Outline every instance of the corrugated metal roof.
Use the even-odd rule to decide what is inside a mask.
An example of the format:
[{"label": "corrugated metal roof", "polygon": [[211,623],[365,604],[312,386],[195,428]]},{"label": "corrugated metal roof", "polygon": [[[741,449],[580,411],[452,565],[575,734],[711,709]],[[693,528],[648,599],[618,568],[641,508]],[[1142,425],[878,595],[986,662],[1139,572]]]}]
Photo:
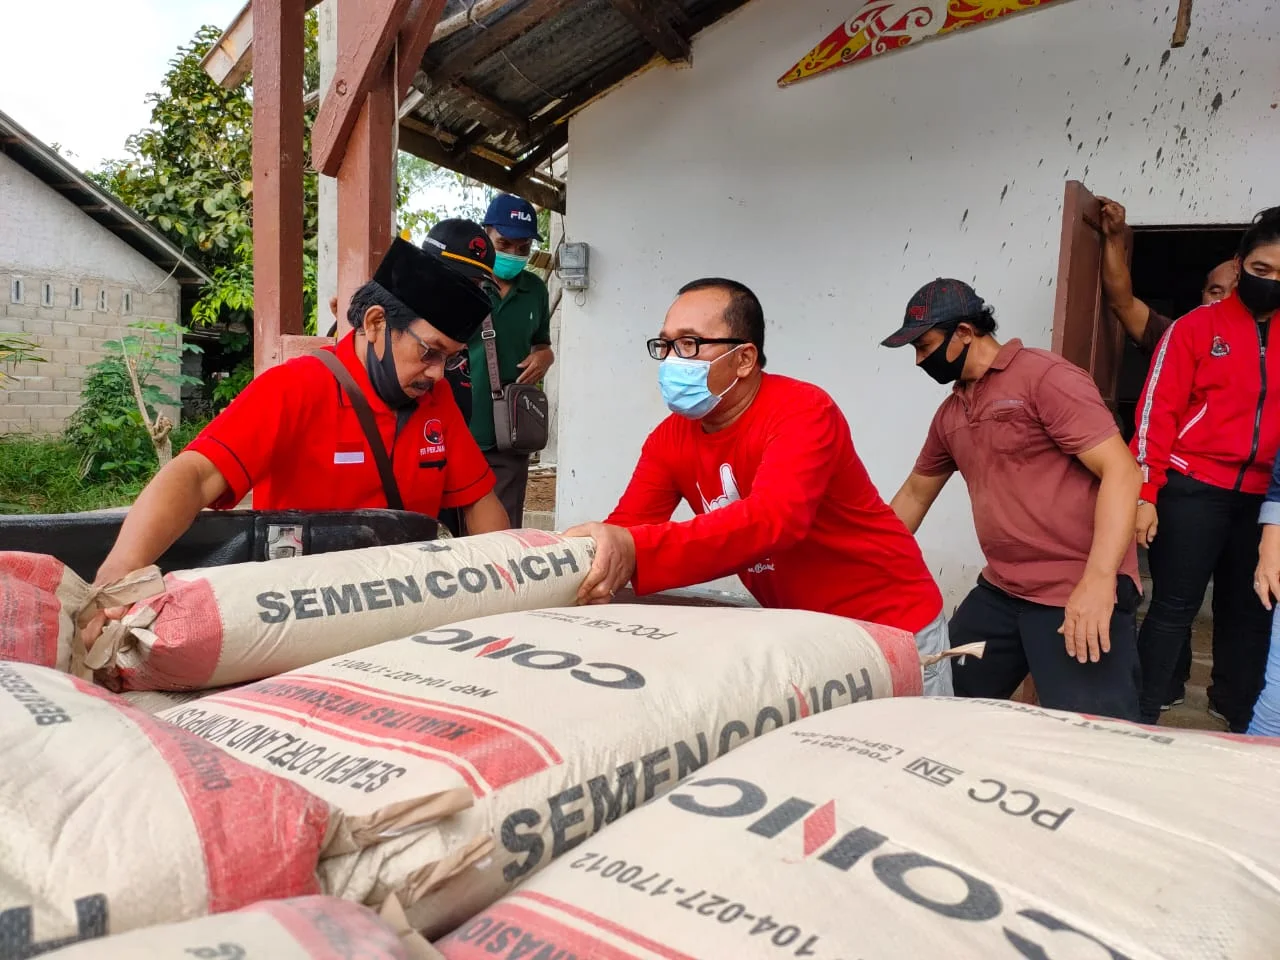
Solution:
[{"label": "corrugated metal roof", "polygon": [[0,151],[82,210],[87,215],[167,273],[171,272],[181,284],[203,284],[212,281],[196,261],[171,243],[123,202],[99,187],[47,145],[35,137],[6,114],[0,111]]},{"label": "corrugated metal roof", "polygon": [[[567,138],[566,120],[576,111],[659,57],[652,37],[676,38],[666,48],[683,46],[696,33],[744,4],[747,0],[499,0],[448,0],[436,39],[428,49],[416,86],[424,96],[403,119],[401,147],[504,189],[519,190],[541,205],[563,207],[563,185],[540,170]],[[660,19],[662,30],[649,26]]]}]

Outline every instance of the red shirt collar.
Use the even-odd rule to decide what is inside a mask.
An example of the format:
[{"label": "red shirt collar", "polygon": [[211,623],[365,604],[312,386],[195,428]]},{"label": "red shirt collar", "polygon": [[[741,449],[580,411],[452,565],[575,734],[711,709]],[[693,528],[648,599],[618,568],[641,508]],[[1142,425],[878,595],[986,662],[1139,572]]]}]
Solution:
[{"label": "red shirt collar", "polygon": [[1257,320],[1239,298],[1238,291],[1233,290],[1231,294],[1216,304],[1209,305],[1221,310],[1233,319],[1240,320],[1246,320],[1252,324],[1256,324]]},{"label": "red shirt collar", "polygon": [[1022,341],[1016,337],[1003,344],[986,372],[979,380],[970,382],[958,381],[953,385],[953,394],[963,395],[967,389],[980,382],[993,371],[1001,371],[1007,368],[1014,357],[1024,349]]}]

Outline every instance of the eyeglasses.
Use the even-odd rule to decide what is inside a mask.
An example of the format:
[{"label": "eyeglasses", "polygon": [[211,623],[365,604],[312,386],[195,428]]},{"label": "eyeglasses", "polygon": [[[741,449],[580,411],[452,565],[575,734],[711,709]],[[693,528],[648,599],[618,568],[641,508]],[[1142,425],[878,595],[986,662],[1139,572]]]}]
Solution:
[{"label": "eyeglasses", "polygon": [[693,336],[685,336],[670,340],[663,338],[654,338],[647,341],[647,348],[651,357],[656,360],[664,360],[673,352],[680,359],[694,359],[704,345],[722,344],[743,345],[751,341],[738,338],[705,338]]},{"label": "eyeglasses", "polygon": [[407,326],[403,331],[415,340],[422,348],[420,363],[424,366],[429,366],[446,363],[450,355],[428,344]]}]

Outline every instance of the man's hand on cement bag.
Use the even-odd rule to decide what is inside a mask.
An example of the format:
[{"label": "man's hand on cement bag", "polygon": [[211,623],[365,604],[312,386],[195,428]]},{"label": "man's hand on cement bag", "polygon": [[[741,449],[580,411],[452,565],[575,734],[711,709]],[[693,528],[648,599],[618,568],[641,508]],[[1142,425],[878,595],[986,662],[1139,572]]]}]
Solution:
[{"label": "man's hand on cement bag", "polygon": [[119,621],[126,616],[132,603],[156,595],[164,590],[164,581],[160,570],[153,565],[145,566],[119,574],[105,562],[93,584],[94,596],[88,610],[105,602],[114,604],[100,608],[80,626],[79,636],[86,650],[90,649],[101,635],[108,621]]},{"label": "man's hand on cement bag", "polygon": [[116,607],[100,611],[87,622],[80,633],[86,649],[91,649],[104,630],[108,620],[121,621],[128,611],[128,607]]},{"label": "man's hand on cement bag", "polygon": [[633,535],[625,528],[594,522],[574,527],[564,533],[569,537],[588,537],[594,539],[596,546],[595,557],[590,571],[579,589],[577,599],[579,604],[605,604],[610,602],[618,591],[630,581],[635,572],[636,562],[636,553]]}]

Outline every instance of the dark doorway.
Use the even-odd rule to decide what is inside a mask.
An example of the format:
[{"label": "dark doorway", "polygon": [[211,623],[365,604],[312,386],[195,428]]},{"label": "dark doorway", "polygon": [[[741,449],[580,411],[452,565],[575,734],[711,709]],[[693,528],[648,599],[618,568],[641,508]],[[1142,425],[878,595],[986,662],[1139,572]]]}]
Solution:
[{"label": "dark doorway", "polygon": [[[1135,227],[1133,233],[1132,278],[1135,295],[1155,311],[1175,319],[1200,306],[1206,276],[1211,269],[1234,256],[1244,230],[1243,226],[1227,226],[1207,228]],[[1140,349],[1126,337],[1119,371],[1116,395],[1117,409],[1126,441],[1133,436],[1137,404],[1153,355]]]}]

